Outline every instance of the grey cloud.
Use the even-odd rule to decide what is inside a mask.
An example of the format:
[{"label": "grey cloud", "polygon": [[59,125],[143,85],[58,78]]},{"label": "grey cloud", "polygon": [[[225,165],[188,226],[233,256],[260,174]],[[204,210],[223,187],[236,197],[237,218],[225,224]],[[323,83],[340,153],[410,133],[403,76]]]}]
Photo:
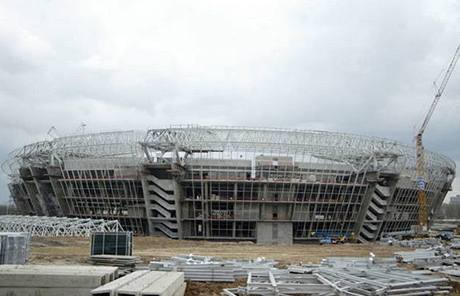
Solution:
[{"label": "grey cloud", "polygon": [[[0,159],[5,159],[7,151],[42,138],[51,126],[55,126],[60,134],[74,133],[82,121],[88,124],[87,130],[143,129],[175,123],[217,124],[286,127],[352,132],[391,138],[410,144],[413,137],[413,127],[420,122],[431,102],[433,94],[432,82],[446,65],[458,43],[460,27],[460,4],[454,1],[332,1],[328,2],[238,1],[223,1],[218,5],[211,1],[197,1],[190,3],[183,1],[138,1],[131,3],[104,1],[37,1],[5,1],[0,5]],[[456,136],[460,131],[460,69],[456,70],[427,131],[425,142],[428,149],[444,153],[460,163],[460,141]],[[0,179],[0,201],[8,195],[5,184],[6,179],[3,175]],[[456,185],[455,193],[460,193],[460,185]]]}]

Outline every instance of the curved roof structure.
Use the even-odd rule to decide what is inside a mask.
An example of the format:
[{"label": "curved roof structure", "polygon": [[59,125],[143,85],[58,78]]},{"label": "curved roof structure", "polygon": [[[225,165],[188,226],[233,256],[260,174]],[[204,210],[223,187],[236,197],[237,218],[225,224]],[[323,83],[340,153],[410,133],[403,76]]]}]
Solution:
[{"label": "curved roof structure", "polygon": [[[222,158],[222,153],[242,152],[275,154],[292,156],[296,159],[304,159],[306,154],[319,159],[326,159],[351,165],[355,170],[360,170],[371,164],[376,169],[391,167],[396,171],[409,170],[415,170],[415,147],[403,144],[389,139],[344,133],[308,130],[243,127],[213,126],[181,125],[162,129],[151,129],[146,132],[134,131],[123,131],[98,133],[61,137],[52,140],[39,142],[27,145],[11,152],[9,159],[3,164],[3,170],[10,175],[20,164],[27,163],[36,165],[47,164],[67,158],[131,158],[142,161],[154,152],[165,153],[175,151],[184,152],[188,155],[195,153],[207,153],[211,158],[213,154],[220,153]],[[455,170],[455,163],[446,156],[432,152],[426,152],[428,175],[439,172],[454,174]]]}]

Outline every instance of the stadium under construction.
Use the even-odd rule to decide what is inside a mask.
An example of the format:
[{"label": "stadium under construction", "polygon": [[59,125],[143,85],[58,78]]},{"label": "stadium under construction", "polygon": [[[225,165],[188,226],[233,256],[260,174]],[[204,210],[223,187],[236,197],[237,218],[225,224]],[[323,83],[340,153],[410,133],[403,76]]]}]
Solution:
[{"label": "stadium under construction", "polygon": [[[385,233],[411,230],[418,222],[418,212],[415,155],[415,148],[391,140],[366,136],[318,131],[232,127],[214,127],[187,125],[139,132],[133,131],[110,132],[61,137],[24,146],[12,152],[2,167],[10,177],[9,190],[20,214],[44,216],[61,216],[118,220],[124,228],[139,234],[163,234],[171,238],[192,239],[249,240],[266,243],[305,241],[337,236],[352,238],[363,242],[374,241]],[[427,180],[426,191],[430,216],[441,205],[455,176],[455,163],[443,155],[426,152]]]}]

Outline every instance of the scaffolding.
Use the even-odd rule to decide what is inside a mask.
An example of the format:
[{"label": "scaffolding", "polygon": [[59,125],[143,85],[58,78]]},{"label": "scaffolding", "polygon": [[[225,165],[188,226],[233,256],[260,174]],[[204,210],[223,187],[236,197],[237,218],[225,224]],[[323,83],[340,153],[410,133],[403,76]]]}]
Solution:
[{"label": "scaffolding", "polygon": [[30,216],[8,215],[0,216],[0,231],[5,232],[27,232],[34,236],[81,236],[88,237],[94,232],[113,232],[124,231],[118,221],[110,221],[90,219],[69,218],[63,217],[48,217]]}]

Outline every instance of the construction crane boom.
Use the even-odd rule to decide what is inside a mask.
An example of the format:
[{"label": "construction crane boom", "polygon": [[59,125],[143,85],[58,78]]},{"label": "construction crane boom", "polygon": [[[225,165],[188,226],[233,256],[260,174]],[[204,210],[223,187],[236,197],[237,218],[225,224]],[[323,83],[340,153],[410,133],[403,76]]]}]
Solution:
[{"label": "construction crane boom", "polygon": [[449,66],[444,75],[443,79],[439,88],[436,93],[434,100],[418,132],[418,134],[423,134],[434,111],[444,91],[458,60],[459,60],[460,56],[460,44],[457,48],[453,58]]},{"label": "construction crane boom", "polygon": [[445,73],[440,86],[437,91],[429,110],[425,117],[423,122],[418,131],[416,137],[416,166],[418,195],[419,215],[419,224],[422,229],[426,229],[428,222],[428,216],[426,195],[425,191],[426,183],[426,169],[425,156],[422,138],[427,126],[438,103],[454,70],[457,62],[460,57],[460,44],[456,49],[455,53]]}]

